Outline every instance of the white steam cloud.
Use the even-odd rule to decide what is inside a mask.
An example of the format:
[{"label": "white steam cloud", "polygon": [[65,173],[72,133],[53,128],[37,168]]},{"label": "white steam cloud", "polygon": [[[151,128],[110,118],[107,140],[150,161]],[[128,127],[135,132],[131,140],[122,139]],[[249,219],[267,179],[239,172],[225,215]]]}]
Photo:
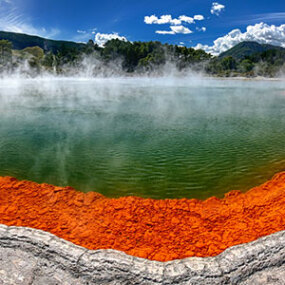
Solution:
[{"label": "white steam cloud", "polygon": [[285,23],[279,26],[271,25],[262,22],[257,24],[247,26],[246,32],[242,33],[240,29],[235,29],[230,32],[224,36],[219,38],[215,40],[212,46],[199,44],[194,48],[198,49],[202,49],[209,53],[214,54],[212,55],[217,55],[231,48],[237,44],[244,41],[254,41],[263,44],[270,44],[283,47],[285,48]]}]

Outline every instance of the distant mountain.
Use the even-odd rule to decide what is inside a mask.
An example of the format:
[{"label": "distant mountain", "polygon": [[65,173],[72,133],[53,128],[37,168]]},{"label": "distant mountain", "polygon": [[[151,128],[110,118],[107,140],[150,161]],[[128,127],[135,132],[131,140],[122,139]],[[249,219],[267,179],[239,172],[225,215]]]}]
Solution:
[{"label": "distant mountain", "polygon": [[245,41],[238,44],[232,48],[220,54],[219,57],[224,57],[231,56],[236,59],[241,59],[245,57],[246,56],[250,56],[257,53],[261,53],[270,50],[275,50],[284,51],[285,53],[285,48],[284,48],[277,46],[266,44],[260,44],[256,42],[246,41]]},{"label": "distant mountain", "polygon": [[50,51],[54,53],[55,53],[65,48],[71,49],[70,48],[80,49],[85,47],[86,45],[82,43],[78,43],[69,41],[62,41],[52,40],[36,36],[35,36],[24,34],[9,32],[0,31],[0,40],[4,39],[10,41],[13,45],[13,49],[20,50],[29,47],[37,46],[41,48],[45,51]]}]

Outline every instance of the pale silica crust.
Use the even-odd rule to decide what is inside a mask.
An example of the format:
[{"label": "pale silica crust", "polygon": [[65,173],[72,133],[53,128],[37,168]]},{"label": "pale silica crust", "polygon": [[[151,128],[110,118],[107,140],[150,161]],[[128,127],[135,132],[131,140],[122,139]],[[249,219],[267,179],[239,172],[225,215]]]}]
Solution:
[{"label": "pale silica crust", "polygon": [[130,256],[124,253],[113,250],[99,250],[93,251],[75,245],[46,232],[30,228],[16,227],[8,227],[0,224],[0,285],[10,285],[43,284],[47,285],[64,284],[70,285],[87,284],[285,284],[285,231],[281,231],[249,243],[231,247],[216,257],[202,258],[195,257],[165,262],[159,262]]}]

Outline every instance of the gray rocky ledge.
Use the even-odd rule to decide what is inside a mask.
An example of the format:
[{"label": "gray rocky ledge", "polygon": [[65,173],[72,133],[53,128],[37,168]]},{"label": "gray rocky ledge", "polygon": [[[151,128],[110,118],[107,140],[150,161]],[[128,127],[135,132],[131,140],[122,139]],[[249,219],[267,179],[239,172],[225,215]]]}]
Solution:
[{"label": "gray rocky ledge", "polygon": [[205,258],[198,258],[194,257],[166,262],[158,262],[130,256],[124,253],[113,250],[100,250],[92,251],[75,245],[46,232],[29,228],[17,227],[8,227],[0,224],[0,285],[11,285],[41,284],[48,285],[65,284],[69,285],[90,284],[285,284],[285,231],[278,232],[250,243],[232,247],[215,257]]}]

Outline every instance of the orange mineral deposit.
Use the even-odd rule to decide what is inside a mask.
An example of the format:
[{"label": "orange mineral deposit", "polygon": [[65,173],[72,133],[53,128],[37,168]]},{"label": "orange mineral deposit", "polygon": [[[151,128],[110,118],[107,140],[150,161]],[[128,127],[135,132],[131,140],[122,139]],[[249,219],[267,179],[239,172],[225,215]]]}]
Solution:
[{"label": "orange mineral deposit", "polygon": [[116,199],[107,198],[98,193],[92,192],[85,194],[68,187],[57,187],[50,185],[17,180],[10,177],[0,177],[0,223],[8,225],[30,227],[47,231],[76,244],[91,249],[116,249],[135,256],[161,261],[166,261],[193,256],[207,257],[217,255],[229,247],[235,245],[252,241],[260,237],[285,229],[285,171],[276,175],[269,181],[244,193],[237,191],[228,192],[223,199],[213,197],[203,201],[192,199],[177,199],[155,200],[136,197],[124,197]]}]

